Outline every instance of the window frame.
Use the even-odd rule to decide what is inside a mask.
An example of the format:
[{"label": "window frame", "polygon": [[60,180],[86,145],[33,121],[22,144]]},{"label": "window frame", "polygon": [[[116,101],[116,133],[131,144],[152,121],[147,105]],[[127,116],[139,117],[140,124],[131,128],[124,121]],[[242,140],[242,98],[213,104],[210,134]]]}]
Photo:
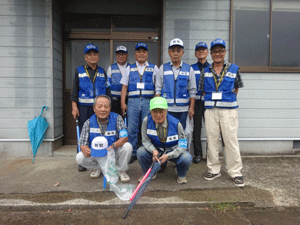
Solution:
[{"label": "window frame", "polygon": [[[300,67],[287,67],[271,66],[272,58],[272,28],[273,4],[273,0],[269,0],[270,2],[270,17],[269,24],[270,22],[269,39],[269,51],[268,66],[240,66],[240,71],[243,72],[254,72],[261,73],[259,72],[272,73],[299,73],[300,71]],[[229,45],[230,49],[229,58],[230,62],[233,62],[233,51],[231,51],[233,48],[233,34],[234,28],[233,23],[234,5],[234,1],[236,0],[230,0],[230,38]]]}]

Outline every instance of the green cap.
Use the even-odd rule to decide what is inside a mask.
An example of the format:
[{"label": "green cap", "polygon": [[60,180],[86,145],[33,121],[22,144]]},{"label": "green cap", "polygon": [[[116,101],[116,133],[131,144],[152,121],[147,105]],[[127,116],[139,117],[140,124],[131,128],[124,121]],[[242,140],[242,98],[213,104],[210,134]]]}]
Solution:
[{"label": "green cap", "polygon": [[162,97],[156,97],[152,99],[151,98],[150,105],[150,110],[157,108],[163,109],[167,109],[168,107],[168,105],[166,99]]}]

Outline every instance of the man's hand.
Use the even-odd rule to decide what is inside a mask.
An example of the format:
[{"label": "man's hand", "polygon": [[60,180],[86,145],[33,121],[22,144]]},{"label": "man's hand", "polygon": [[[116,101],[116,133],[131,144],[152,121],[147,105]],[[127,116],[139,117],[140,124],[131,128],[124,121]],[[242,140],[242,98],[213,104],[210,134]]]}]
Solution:
[{"label": "man's hand", "polygon": [[188,117],[189,115],[190,120],[193,118],[194,114],[194,108],[189,108]]},{"label": "man's hand", "polygon": [[75,118],[81,116],[79,115],[79,111],[77,105],[77,103],[73,101],[72,102],[72,115],[74,120],[77,119]]},{"label": "man's hand", "polygon": [[127,105],[123,102],[121,102],[121,108],[122,116],[126,115],[125,114],[126,111],[127,113]]},{"label": "man's hand", "polygon": [[167,154],[163,154],[159,159],[160,162],[161,160],[161,164],[165,163],[168,159],[168,155]]},{"label": "man's hand", "polygon": [[79,146],[81,147],[81,151],[84,155],[86,157],[90,157],[91,155],[91,149],[87,146]]},{"label": "man's hand", "polygon": [[159,157],[159,153],[156,149],[154,150],[153,151],[153,162],[154,160],[159,161],[158,155]]}]

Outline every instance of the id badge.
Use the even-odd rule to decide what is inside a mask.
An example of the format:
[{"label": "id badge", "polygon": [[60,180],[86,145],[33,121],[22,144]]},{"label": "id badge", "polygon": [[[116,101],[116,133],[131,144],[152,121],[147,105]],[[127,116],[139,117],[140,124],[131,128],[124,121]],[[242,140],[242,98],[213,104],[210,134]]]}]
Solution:
[{"label": "id badge", "polygon": [[213,93],[212,94],[212,100],[222,100],[222,92],[215,92]]},{"label": "id badge", "polygon": [[137,85],[137,89],[144,89],[145,87],[145,83],[142,83],[138,82]]}]

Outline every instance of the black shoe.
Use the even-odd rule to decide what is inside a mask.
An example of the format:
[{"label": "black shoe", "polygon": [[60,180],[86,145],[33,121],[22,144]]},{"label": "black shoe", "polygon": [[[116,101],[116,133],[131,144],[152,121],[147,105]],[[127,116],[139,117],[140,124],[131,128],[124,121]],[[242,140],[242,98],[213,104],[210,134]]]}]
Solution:
[{"label": "black shoe", "polygon": [[221,173],[216,174],[208,173],[208,174],[204,176],[205,181],[206,180],[210,180],[208,181],[213,180],[216,178],[221,177]]},{"label": "black shoe", "polygon": [[132,156],[129,162],[129,164],[132,164],[136,159],[137,161],[137,156]]},{"label": "black shoe", "polygon": [[202,159],[201,156],[195,156],[193,160],[194,163],[199,163],[201,160]]},{"label": "black shoe", "polygon": [[162,164],[161,165],[161,169],[157,172],[159,173],[163,173],[165,170],[167,166],[167,162],[166,162]]},{"label": "black shoe", "polygon": [[86,168],[81,166],[82,165],[78,165],[78,170],[79,172],[83,172],[87,170]]},{"label": "black shoe", "polygon": [[243,182],[243,177],[242,176],[238,176],[234,178],[233,177],[234,185],[237,187],[244,187],[245,185],[244,180]]}]

